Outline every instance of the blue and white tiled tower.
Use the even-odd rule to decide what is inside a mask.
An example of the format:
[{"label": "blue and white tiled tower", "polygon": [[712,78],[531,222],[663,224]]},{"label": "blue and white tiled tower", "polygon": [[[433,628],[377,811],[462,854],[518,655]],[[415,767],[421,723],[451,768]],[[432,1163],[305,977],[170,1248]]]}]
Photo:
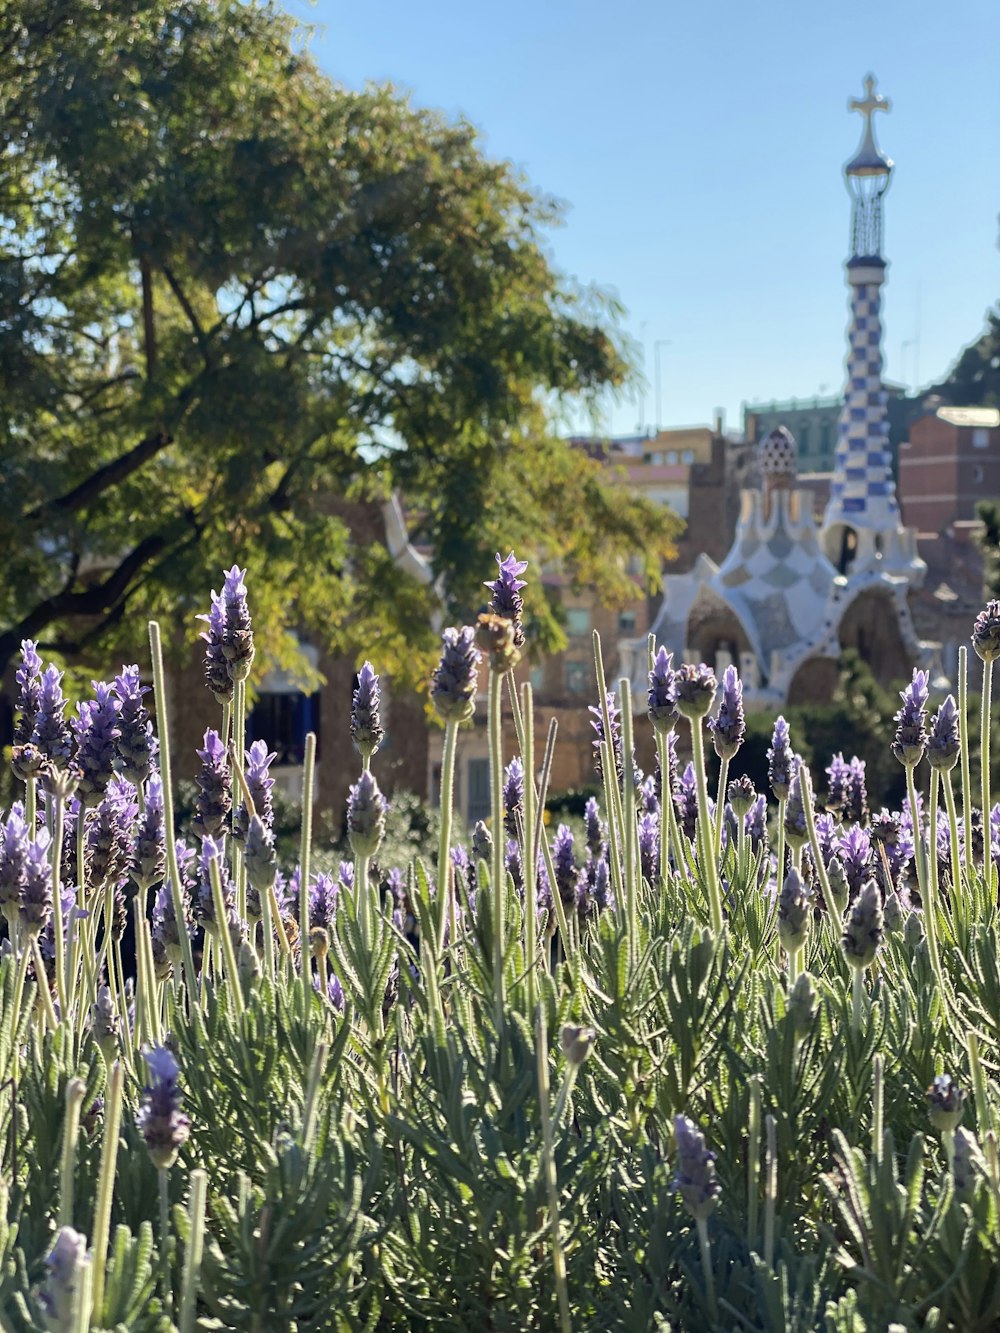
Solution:
[{"label": "blue and white tiled tower", "polygon": [[881,320],[881,290],[888,268],[882,253],[882,201],[889,184],[893,164],[878,148],[872,123],[875,112],[889,110],[889,101],[875,92],[875,79],[870,75],[865,79],[865,99],[849,101],[849,109],[862,113],[865,127],[858,151],[844,169],[852,199],[852,253],[846,267],[851,294],[847,387],[839,424],[831,493],[822,525],[823,548],[838,569],[849,576],[871,571],[919,582],[925,569],[916,552],[915,535],[902,528],[892,471],[886,392],[882,383]]}]

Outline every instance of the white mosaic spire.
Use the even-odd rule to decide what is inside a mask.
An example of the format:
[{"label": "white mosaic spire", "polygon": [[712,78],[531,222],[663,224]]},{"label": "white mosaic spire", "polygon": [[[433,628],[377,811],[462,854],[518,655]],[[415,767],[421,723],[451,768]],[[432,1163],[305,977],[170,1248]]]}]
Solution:
[{"label": "white mosaic spire", "polygon": [[865,123],[859,150],[844,169],[852,200],[852,254],[847,264],[847,279],[852,294],[845,396],[839,424],[831,491],[822,526],[823,542],[827,554],[841,572],[858,574],[868,569],[913,578],[917,573],[915,547],[902,528],[893,475],[886,393],[882,381],[881,289],[886,277],[886,262],[882,255],[882,199],[888,187],[893,165],[876,144],[873,122],[875,111],[889,111],[889,101],[875,93],[875,79],[869,75],[865,82],[866,98],[849,102],[849,110],[861,112]]}]

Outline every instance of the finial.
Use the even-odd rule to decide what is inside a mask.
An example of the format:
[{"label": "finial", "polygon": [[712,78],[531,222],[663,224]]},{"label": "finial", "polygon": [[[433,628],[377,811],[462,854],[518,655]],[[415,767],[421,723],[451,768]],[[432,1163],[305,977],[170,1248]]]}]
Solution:
[{"label": "finial", "polygon": [[855,156],[847,165],[845,169],[848,175],[859,176],[888,175],[893,164],[879,149],[875,138],[873,118],[876,111],[888,112],[891,107],[890,100],[875,92],[876,80],[872,74],[868,74],[864,81],[865,95],[863,99],[849,98],[848,110],[859,112],[864,118],[864,127],[861,144]]}]

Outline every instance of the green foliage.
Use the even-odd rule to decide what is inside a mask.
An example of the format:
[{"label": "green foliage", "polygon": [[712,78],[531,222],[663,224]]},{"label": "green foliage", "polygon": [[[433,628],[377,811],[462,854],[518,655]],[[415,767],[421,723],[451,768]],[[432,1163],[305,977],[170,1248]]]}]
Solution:
[{"label": "green foliage", "polygon": [[[0,76],[0,463],[9,520],[0,539],[0,665],[26,636],[42,635],[61,653],[135,653],[128,616],[157,615],[195,634],[190,592],[206,567],[250,566],[260,651],[286,667],[296,661],[290,623],[335,649],[377,657],[386,672],[416,682],[428,668],[430,594],[391,562],[377,504],[399,488],[446,584],[451,611],[467,616],[481,602],[480,571],[500,544],[514,540],[531,558],[562,561],[572,577],[612,597],[634,594],[617,556],[642,551],[653,583],[679,526],[671,513],[610,483],[602,468],[553,436],[550,412],[621,384],[627,369],[613,301],[575,287],[551,269],[544,236],[560,215],[553,201],[533,194],[511,164],[487,160],[470,125],[417,109],[390,86],[351,92],[325,78],[307,51],[308,34],[271,3],[224,0],[132,0],[126,6],[3,0]],[[544,642],[559,640],[558,624],[542,603],[536,627]]]},{"label": "green foliage", "polygon": [[987,326],[981,335],[963,350],[945,379],[934,388],[949,402],[959,406],[1000,406],[1000,306],[987,312]]}]

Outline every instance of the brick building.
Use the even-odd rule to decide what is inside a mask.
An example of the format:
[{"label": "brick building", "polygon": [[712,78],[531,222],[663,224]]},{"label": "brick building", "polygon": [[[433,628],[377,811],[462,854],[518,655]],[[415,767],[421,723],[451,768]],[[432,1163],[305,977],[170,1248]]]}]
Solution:
[{"label": "brick building", "polygon": [[1000,409],[941,406],[914,421],[899,453],[899,496],[905,520],[922,534],[938,534],[954,523],[976,521],[976,502],[985,498],[1000,497]]}]

